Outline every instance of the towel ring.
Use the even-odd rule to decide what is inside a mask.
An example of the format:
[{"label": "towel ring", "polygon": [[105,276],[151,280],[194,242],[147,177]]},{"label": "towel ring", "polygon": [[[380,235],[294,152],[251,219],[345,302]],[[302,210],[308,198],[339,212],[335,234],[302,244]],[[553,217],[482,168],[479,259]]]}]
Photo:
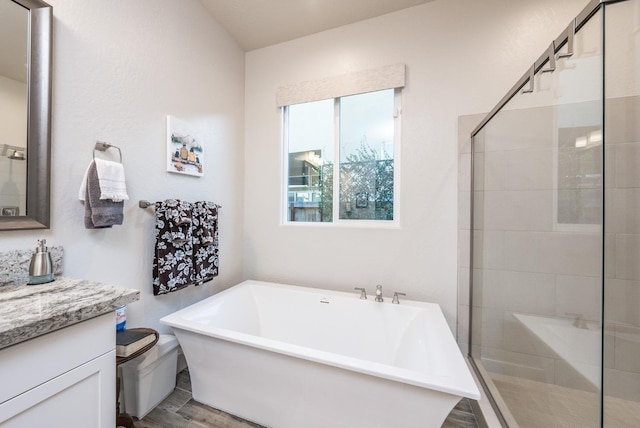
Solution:
[{"label": "towel ring", "polygon": [[93,158],[95,161],[95,152],[96,150],[104,152],[105,151],[110,148],[114,148],[118,150],[119,153],[120,163],[122,163],[122,153],[120,148],[111,144],[105,142],[97,141],[94,148],[93,154]]}]

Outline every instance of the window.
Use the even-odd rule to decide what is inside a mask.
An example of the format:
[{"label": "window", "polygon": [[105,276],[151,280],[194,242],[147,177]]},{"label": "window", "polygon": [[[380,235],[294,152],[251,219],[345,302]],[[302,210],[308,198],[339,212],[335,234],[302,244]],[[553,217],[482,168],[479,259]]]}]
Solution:
[{"label": "window", "polygon": [[397,219],[397,206],[394,202],[397,194],[397,162],[399,127],[399,89],[386,89],[361,94],[291,105],[283,107],[286,177],[285,189],[286,198],[285,219],[289,222],[352,222],[356,220],[375,220],[392,222]]}]

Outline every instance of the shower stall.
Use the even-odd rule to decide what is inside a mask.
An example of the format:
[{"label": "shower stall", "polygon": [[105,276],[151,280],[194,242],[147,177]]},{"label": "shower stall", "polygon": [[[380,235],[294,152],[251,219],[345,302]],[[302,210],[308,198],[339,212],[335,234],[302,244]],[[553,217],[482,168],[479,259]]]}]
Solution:
[{"label": "shower stall", "polygon": [[640,427],[640,0],[593,0],[566,28],[473,132],[471,145],[470,300],[469,356],[470,361],[505,427]]}]

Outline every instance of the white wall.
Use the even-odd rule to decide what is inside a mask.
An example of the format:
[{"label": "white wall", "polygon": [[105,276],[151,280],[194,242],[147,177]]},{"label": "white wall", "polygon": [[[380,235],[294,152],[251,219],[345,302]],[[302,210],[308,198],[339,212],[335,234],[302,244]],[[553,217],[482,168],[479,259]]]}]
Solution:
[{"label": "white wall", "polygon": [[[168,330],[157,323],[160,317],[241,280],[242,270],[243,165],[244,53],[197,0],[147,0],[134,2],[125,0],[49,0],[54,12],[54,38],[51,230],[2,232],[0,251],[35,247],[37,237],[46,237],[49,245],[62,245],[65,251],[64,271],[66,276],[89,279],[141,290],[141,300],[127,307],[128,326],[145,326]],[[139,198],[153,201],[176,197],[187,200],[212,200],[222,205],[220,221],[220,276],[210,283],[159,297],[152,296],[151,272],[154,218],[152,209],[142,210],[137,205]],[[95,140],[106,141],[121,147],[130,200],[125,203],[125,224],[102,230],[86,230],[83,225],[83,206],[77,199],[78,186],[92,155]],[[202,133],[207,171],[202,178],[165,173],[165,124],[168,113],[189,122]]]},{"label": "white wall", "polygon": [[[585,5],[587,0],[556,1],[552,0],[489,0],[480,2],[471,0],[440,0],[285,43],[249,52],[246,57],[245,107],[245,214],[244,277],[324,287],[348,291],[360,285],[373,292],[377,283],[383,284],[386,296],[396,290],[406,292],[410,299],[440,302],[453,331],[456,317],[457,209],[457,120],[460,115],[489,111]],[[275,106],[275,94],[278,86],[391,64],[399,62],[407,64],[407,84],[403,92],[401,199],[401,228],[394,230],[280,225],[281,148],[279,111]]]}]

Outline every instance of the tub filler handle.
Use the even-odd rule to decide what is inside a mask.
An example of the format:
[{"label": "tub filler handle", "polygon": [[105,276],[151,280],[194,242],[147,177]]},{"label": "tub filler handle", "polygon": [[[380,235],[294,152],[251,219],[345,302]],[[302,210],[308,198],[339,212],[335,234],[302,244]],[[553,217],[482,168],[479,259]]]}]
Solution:
[{"label": "tub filler handle", "polygon": [[366,300],[367,298],[366,292],[365,288],[356,287],[353,289],[360,291],[360,299],[362,300]]},{"label": "tub filler handle", "polygon": [[406,296],[406,294],[401,292],[394,292],[392,303],[395,304],[400,304],[398,295],[399,296]]}]

